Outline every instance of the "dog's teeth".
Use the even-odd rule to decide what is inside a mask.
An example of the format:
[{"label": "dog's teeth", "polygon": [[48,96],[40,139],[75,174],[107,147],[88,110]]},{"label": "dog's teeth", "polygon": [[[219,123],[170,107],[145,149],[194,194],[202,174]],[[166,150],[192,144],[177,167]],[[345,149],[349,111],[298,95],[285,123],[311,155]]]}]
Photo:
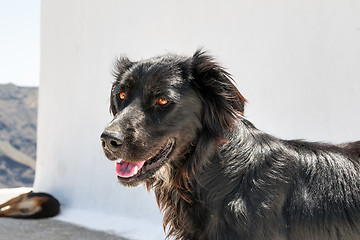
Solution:
[{"label": "dog's teeth", "polygon": [[115,163],[115,165],[120,164],[121,165],[125,162],[121,159],[118,159]]},{"label": "dog's teeth", "polygon": [[138,166],[135,166],[134,169],[134,175],[136,175],[138,171]]}]

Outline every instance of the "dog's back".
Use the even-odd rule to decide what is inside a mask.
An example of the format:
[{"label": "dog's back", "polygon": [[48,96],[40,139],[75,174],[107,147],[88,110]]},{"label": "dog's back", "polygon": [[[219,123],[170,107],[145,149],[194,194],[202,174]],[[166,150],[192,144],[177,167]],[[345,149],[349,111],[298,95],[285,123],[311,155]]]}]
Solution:
[{"label": "dog's back", "polygon": [[5,203],[0,206],[0,217],[7,217],[16,218],[31,219],[46,218],[55,216],[59,213],[60,209],[60,204],[57,199],[50,195],[46,193],[37,193],[29,192],[12,199]]},{"label": "dog's back", "polygon": [[351,142],[341,145],[343,148],[352,154],[353,154],[360,158],[360,141],[355,141],[357,142]]}]

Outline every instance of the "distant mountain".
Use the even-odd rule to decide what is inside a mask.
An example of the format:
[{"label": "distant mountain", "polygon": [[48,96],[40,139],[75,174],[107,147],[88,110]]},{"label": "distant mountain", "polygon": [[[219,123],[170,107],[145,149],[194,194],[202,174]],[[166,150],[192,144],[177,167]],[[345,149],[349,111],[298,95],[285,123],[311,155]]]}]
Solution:
[{"label": "distant mountain", "polygon": [[37,109],[38,87],[19,87],[11,84],[0,85],[0,187],[7,187],[30,186],[33,184],[35,166],[36,150]]}]

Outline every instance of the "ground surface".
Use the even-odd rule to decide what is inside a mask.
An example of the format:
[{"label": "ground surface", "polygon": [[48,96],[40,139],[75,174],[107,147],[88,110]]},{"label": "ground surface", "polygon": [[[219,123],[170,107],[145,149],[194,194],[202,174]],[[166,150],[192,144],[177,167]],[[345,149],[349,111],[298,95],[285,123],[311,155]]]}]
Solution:
[{"label": "ground surface", "polygon": [[[40,220],[29,220],[5,218],[0,218],[0,240],[91,240],[157,240],[166,238],[160,224],[143,220],[137,216],[134,217],[113,215],[108,213],[92,211],[87,209],[70,208],[62,205],[61,211],[59,215],[53,218]],[[31,188],[0,188],[0,204],[5,202],[12,198],[19,196],[21,194],[26,193],[32,190]]]},{"label": "ground surface", "polygon": [[21,240],[25,239],[30,240],[125,240],[125,239],[110,233],[98,231],[91,230],[68,223],[56,220],[49,219],[35,220],[25,220],[5,218],[0,218],[0,240]]}]

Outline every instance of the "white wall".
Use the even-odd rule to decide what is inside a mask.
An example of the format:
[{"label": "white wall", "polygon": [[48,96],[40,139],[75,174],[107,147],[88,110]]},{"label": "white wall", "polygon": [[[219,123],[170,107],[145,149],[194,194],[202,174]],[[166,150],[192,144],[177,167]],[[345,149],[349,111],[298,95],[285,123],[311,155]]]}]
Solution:
[{"label": "white wall", "polygon": [[[201,46],[217,57],[234,77],[240,90],[248,100],[246,116],[259,128],[280,137],[340,142],[360,139],[360,0],[310,0],[296,1],[282,0],[228,1],[190,0],[174,1],[158,0],[154,1],[88,0],[42,0],[41,65],[38,138],[38,153],[35,190],[51,192],[59,198],[65,209],[89,209],[110,215],[148,219],[161,229],[161,218],[152,194],[148,194],[143,187],[131,189],[121,187],[117,182],[113,164],[103,156],[99,138],[104,127],[111,118],[108,109],[109,95],[112,79],[111,70],[117,56],[124,53],[135,60],[169,52],[189,55]],[[107,228],[118,231],[122,223],[117,222]]]}]

